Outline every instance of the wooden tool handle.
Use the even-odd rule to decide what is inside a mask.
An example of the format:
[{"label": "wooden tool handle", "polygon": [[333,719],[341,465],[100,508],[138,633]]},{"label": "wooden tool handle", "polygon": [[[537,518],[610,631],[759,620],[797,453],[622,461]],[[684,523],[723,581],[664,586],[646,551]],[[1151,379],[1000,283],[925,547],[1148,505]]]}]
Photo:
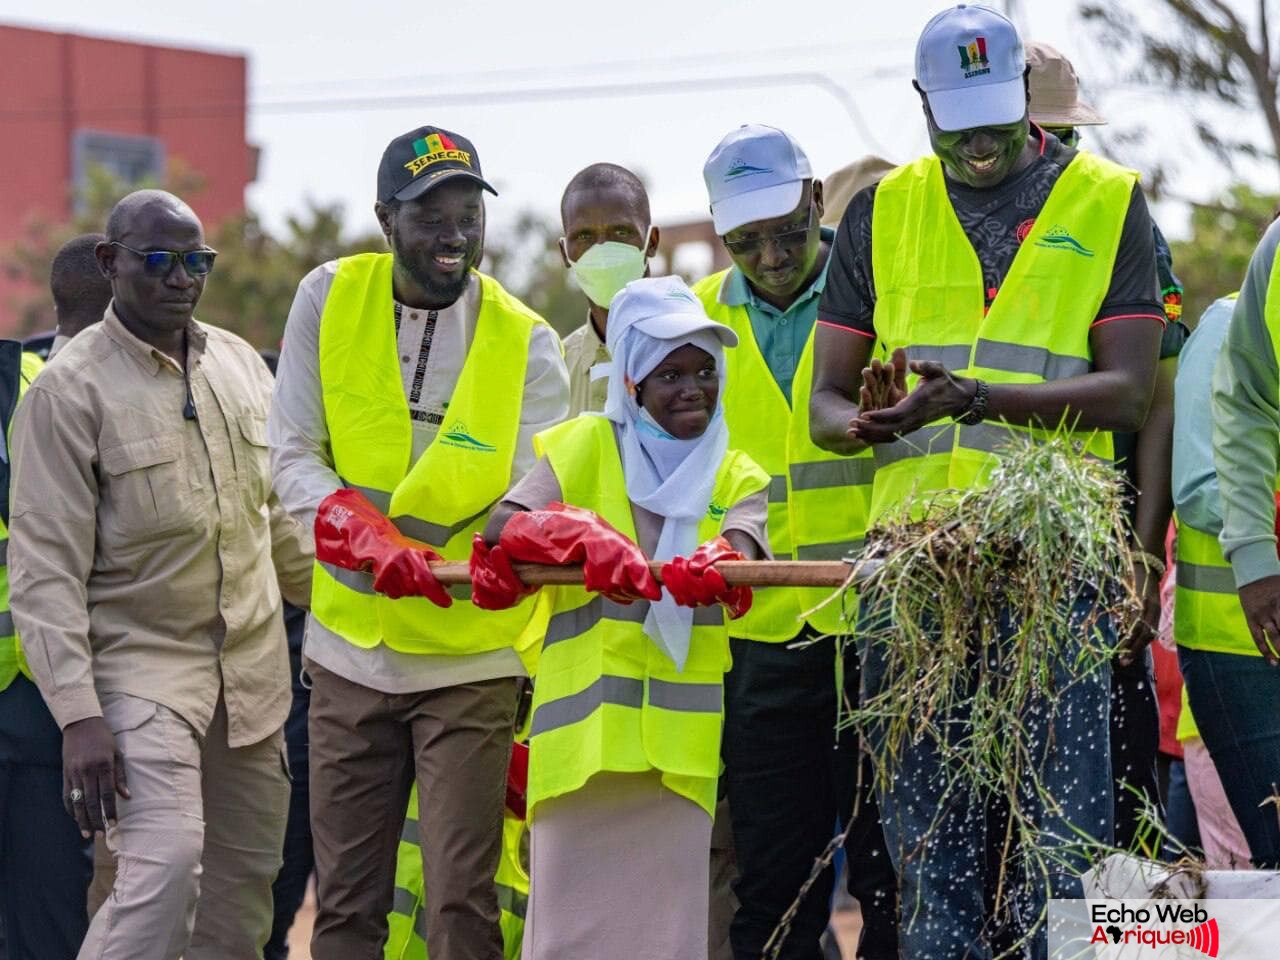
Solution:
[{"label": "wooden tool handle", "polygon": [[[730,586],[745,585],[755,587],[779,586],[836,588],[845,585],[854,569],[852,564],[841,561],[724,561],[715,566]],[[581,566],[549,566],[534,564],[514,564],[514,571],[523,582],[530,585],[581,585],[584,580]],[[464,562],[436,562],[431,565],[433,574],[444,585],[470,584],[469,565]],[[649,565],[653,576],[661,582],[661,563],[653,560]]]}]

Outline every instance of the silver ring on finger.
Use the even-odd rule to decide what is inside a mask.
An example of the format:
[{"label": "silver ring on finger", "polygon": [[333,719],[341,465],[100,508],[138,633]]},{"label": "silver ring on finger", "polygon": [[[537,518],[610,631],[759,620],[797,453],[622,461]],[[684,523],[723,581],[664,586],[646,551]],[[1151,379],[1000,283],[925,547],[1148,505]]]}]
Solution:
[{"label": "silver ring on finger", "polygon": [[84,792],[79,788],[73,788],[69,794],[69,799],[72,804],[80,804],[84,802]]}]

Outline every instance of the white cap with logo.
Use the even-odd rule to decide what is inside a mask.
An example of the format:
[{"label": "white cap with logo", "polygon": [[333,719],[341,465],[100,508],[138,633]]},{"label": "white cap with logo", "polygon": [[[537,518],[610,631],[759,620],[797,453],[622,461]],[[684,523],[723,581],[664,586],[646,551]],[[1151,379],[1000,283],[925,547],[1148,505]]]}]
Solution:
[{"label": "white cap with logo", "polygon": [[1024,77],[1026,62],[1022,43],[1012,22],[998,12],[982,6],[961,4],[940,13],[931,19],[920,36],[916,50],[916,81],[924,93],[937,126],[943,131],[956,131],[1014,123],[1026,116],[1027,104]]},{"label": "white cap with logo", "polygon": [[782,130],[761,124],[745,124],[725,136],[715,148],[704,165],[704,176],[709,198],[715,233],[721,237],[744,224],[785,216],[797,208],[802,198],[804,181],[813,177],[807,156],[796,141]]}]

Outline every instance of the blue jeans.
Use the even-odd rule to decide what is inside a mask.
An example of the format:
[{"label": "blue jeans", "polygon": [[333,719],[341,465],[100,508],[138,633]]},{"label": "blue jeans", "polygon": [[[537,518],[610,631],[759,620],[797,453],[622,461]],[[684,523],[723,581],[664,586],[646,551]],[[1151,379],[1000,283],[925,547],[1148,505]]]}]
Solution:
[{"label": "blue jeans", "polygon": [[1260,656],[1215,653],[1178,647],[1179,659],[1191,708],[1203,740],[1220,774],[1226,796],[1247,840],[1253,864],[1260,869],[1280,869],[1280,826],[1275,805],[1258,806],[1280,788],[1280,674]]},{"label": "blue jeans", "polygon": [[20,674],[0,695],[0,912],[4,918],[7,954],[9,960],[74,960],[88,925],[86,897],[93,870],[92,843],[82,839],[73,818],[64,810],[62,796],[62,737],[36,686]]},{"label": "blue jeans", "polygon": [[[1008,942],[991,917],[989,903],[998,882],[1007,819],[989,785],[965,782],[956,770],[948,770],[936,743],[923,739],[900,748],[891,776],[876,785],[886,840],[898,872],[902,909],[900,944],[903,960],[990,960],[993,937]],[[1041,830],[1040,846],[1057,846],[1062,863],[1051,877],[1049,891],[1043,881],[1022,874],[1016,857],[1006,863],[1005,891],[1013,890],[1012,904],[1021,928],[1036,922],[1045,908],[1047,896],[1081,897],[1079,875],[1090,866],[1084,851],[1076,848],[1077,831],[1109,844],[1113,834],[1113,801],[1109,746],[1110,669],[1105,665],[1084,677],[1074,673],[1070,645],[1053,668],[1054,687],[1062,693],[1053,701],[1030,704],[1023,716],[1039,781],[1058,809],[1046,810],[1041,798],[1028,788],[1020,802]],[[863,704],[885,686],[887,666],[882,644],[863,644]],[[996,643],[982,652],[994,667],[1015,629],[1007,614],[1001,616]],[[960,707],[951,718],[948,735],[960,738],[968,732],[968,708]],[[1031,945],[1033,957],[1046,955],[1045,927],[1041,925]],[[883,732],[872,726],[868,739],[872,751],[883,750]],[[1079,601],[1072,612],[1081,618],[1092,610],[1092,598]],[[1110,623],[1099,622],[1105,643],[1115,642]],[[970,690],[976,690],[980,663],[975,651]],[[875,616],[873,610],[864,604],[863,617]]]}]

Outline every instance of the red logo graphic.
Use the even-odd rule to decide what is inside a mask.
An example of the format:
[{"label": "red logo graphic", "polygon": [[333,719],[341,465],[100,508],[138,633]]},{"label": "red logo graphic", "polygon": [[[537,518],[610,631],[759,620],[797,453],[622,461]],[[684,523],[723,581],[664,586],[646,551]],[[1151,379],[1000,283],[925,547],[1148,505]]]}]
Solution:
[{"label": "red logo graphic", "polygon": [[1016,229],[1016,233],[1017,239],[1020,244],[1025,240],[1035,225],[1035,218],[1030,218],[1020,223]]},{"label": "red logo graphic", "polygon": [[1216,919],[1211,919],[1188,932],[1188,945],[1211,957],[1217,957],[1219,948],[1219,933]]}]

